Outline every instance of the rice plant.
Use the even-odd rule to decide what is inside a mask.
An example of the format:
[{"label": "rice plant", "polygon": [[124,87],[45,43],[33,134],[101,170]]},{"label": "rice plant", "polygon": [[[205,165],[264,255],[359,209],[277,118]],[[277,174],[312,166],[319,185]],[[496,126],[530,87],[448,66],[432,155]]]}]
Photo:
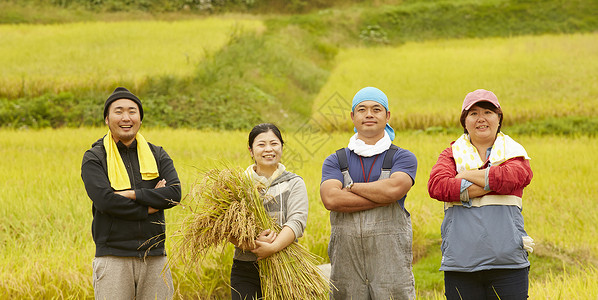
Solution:
[{"label": "rice plant", "polygon": [[260,21],[243,19],[207,18],[175,22],[153,21],[92,22],[63,24],[37,25],[0,25],[0,93],[0,97],[12,98],[39,95],[49,92],[56,93],[78,89],[89,90],[109,90],[115,86],[125,84],[137,89],[145,83],[147,78],[167,75],[177,77],[188,76],[194,72],[198,63],[211,53],[216,51],[227,43],[235,26],[251,31],[257,30],[263,26]]},{"label": "rice plant", "polygon": [[[0,173],[5,175],[0,183],[3,193],[0,199],[0,283],[0,299],[93,299],[93,292],[91,263],[95,248],[91,234],[91,202],[86,195],[80,176],[81,157],[90,144],[106,133],[105,127],[51,130],[0,130]],[[530,272],[530,299],[596,299],[597,279],[598,227],[594,226],[598,221],[598,195],[596,167],[598,156],[582,154],[598,152],[597,137],[529,136],[511,135],[523,144],[531,157],[534,179],[524,193],[524,214],[527,232],[536,240]],[[430,170],[440,153],[455,136],[451,134],[428,134],[421,132],[397,132],[396,144],[415,153],[419,164],[415,184],[409,193],[405,204],[412,217],[414,242],[414,273],[418,299],[442,299],[443,282],[440,268],[440,227],[443,213],[442,204],[428,197],[426,185]],[[225,158],[234,166],[249,163],[246,145],[238,141],[246,138],[246,131],[203,131],[187,129],[146,128],[143,133],[149,141],[165,148],[174,161],[186,195],[196,186],[197,170],[205,170],[219,167]],[[330,233],[328,213],[319,199],[322,160],[347,141],[351,133],[324,133],[312,135],[314,140],[329,138],[317,151],[311,152],[301,146],[290,131],[285,133],[290,137],[284,147],[287,154],[295,151],[303,164],[295,163],[294,172],[302,175],[307,187],[310,204],[307,228],[300,244],[319,256],[318,263],[327,263],[326,249]],[[232,247],[223,242],[198,260],[171,264],[173,279],[180,296],[174,299],[225,299],[230,296],[227,261],[232,260]],[[175,236],[181,221],[200,211],[188,195],[182,206],[167,210],[167,254],[172,258],[182,253],[177,244],[182,236]],[[284,165],[293,165],[292,157],[286,155]],[[591,268],[579,269],[581,264],[595,266]]]},{"label": "rice plant", "polygon": [[[352,128],[349,117],[351,98],[363,86],[375,86],[387,93],[391,114],[391,125],[396,129],[424,129],[434,126],[459,127],[459,114],[464,95],[480,87],[496,92],[505,114],[505,126],[549,117],[580,116],[594,116],[598,114],[596,102],[598,95],[596,70],[598,66],[598,33],[586,34],[530,36],[507,38],[464,39],[427,41],[419,43],[411,42],[395,47],[358,48],[342,49],[336,58],[336,65],[328,81],[322,88],[313,105],[315,123],[327,129],[339,129]],[[339,122],[329,116],[343,116]]]},{"label": "rice plant", "polygon": [[[237,241],[241,248],[255,248],[255,240],[264,229],[272,229],[279,233],[282,228],[268,215],[263,205],[264,197],[250,178],[245,175],[241,169],[213,169],[205,172],[203,179],[194,184],[186,198],[186,206],[191,213],[182,221],[181,229],[174,235],[181,236],[175,255],[192,265],[200,262],[207,251],[233,240]],[[330,283],[320,272],[317,266],[318,258],[295,241],[281,251],[258,261],[263,295],[265,299],[327,299]]]}]

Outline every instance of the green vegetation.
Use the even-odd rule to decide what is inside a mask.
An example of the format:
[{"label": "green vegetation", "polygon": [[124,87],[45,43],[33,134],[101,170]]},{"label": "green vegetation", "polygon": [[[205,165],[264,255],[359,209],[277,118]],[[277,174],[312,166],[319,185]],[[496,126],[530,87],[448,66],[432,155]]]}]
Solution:
[{"label": "green vegetation", "polygon": [[405,1],[410,4],[395,6],[389,6],[366,13],[363,19],[369,21],[363,22],[371,28],[369,36],[374,37],[385,37],[387,41],[393,43],[409,40],[422,40],[456,38],[510,37],[520,35],[533,35],[555,33],[594,32],[598,26],[598,20],[589,13],[598,11],[598,1],[571,1],[549,0],[540,1],[518,0],[484,0],[480,1],[462,0],[460,1]]},{"label": "green vegetation", "polygon": [[30,22],[30,18],[52,20],[59,20],[59,17],[46,16],[47,13],[40,13],[43,9],[48,9],[61,12],[64,16],[73,17],[77,15],[66,12],[63,10],[77,10],[78,14],[85,13],[91,16],[90,12],[97,14],[116,12],[142,12],[147,14],[166,13],[207,14],[233,12],[256,13],[262,14],[275,13],[299,13],[337,6],[345,6],[360,2],[369,3],[400,3],[400,0],[373,1],[343,0],[290,0],[286,1],[270,0],[151,0],[129,0],[125,1],[111,0],[23,0],[19,1],[13,0],[6,0],[2,4],[6,12],[0,15],[3,21],[7,19],[12,22]]},{"label": "green vegetation", "polygon": [[551,118],[543,119],[545,120],[532,121],[519,125],[508,127],[508,132],[519,135],[523,134],[546,135],[588,135],[593,137],[598,134],[598,118],[594,117],[581,117],[575,116],[573,117]]},{"label": "green vegetation", "polygon": [[181,79],[170,75],[149,81],[145,99],[150,99],[154,105],[161,105],[164,109],[156,120],[158,124],[173,127],[215,128],[226,129],[246,129],[266,120],[273,120],[288,126],[308,119],[311,114],[311,102],[327,78],[328,73],[313,61],[324,54],[303,44],[306,39],[296,39],[303,32],[296,32],[292,35],[278,34],[273,36],[267,33],[262,35],[252,34],[241,34],[233,36],[229,45],[217,53],[200,63],[194,77]]},{"label": "green vegetation", "polygon": [[[505,96],[500,99],[544,99],[537,95],[524,95],[547,85],[554,88],[547,98],[554,111],[536,118],[537,103],[523,102],[521,106],[508,108],[515,111],[509,122],[520,124],[532,120],[540,122],[546,117],[557,118],[567,116],[585,118],[595,115],[595,106],[588,102],[596,97],[595,91],[582,83],[595,81],[595,34],[585,34],[547,38],[519,37],[518,49],[511,49],[509,39],[438,40],[449,38],[501,36],[506,37],[534,34],[586,32],[597,31],[598,22],[594,16],[596,2],[587,0],[565,2],[559,1],[365,1],[353,5],[351,1],[315,2],[289,1],[286,8],[267,1],[251,2],[281,12],[295,11],[290,6],[302,6],[311,13],[299,15],[270,15],[262,18],[267,29],[260,28],[259,21],[247,21],[249,26],[231,26],[232,20],[247,17],[228,15],[216,26],[208,24],[220,22],[214,19],[202,19],[180,8],[155,9],[154,5],[178,5],[176,1],[126,1],[131,7],[109,8],[115,1],[93,1],[103,9],[95,9],[82,5],[83,1],[58,1],[48,2],[32,0],[24,4],[2,3],[3,13],[21,16],[0,18],[13,23],[31,22],[60,23],[89,19],[103,22],[60,25],[3,25],[0,29],[13,43],[0,43],[3,53],[9,53],[2,62],[0,72],[3,76],[0,94],[0,127],[26,127],[101,125],[101,120],[83,112],[95,111],[89,104],[101,103],[115,85],[126,85],[135,91],[156,114],[148,126],[236,129],[246,129],[263,120],[272,121],[286,127],[295,127],[308,121],[330,94],[327,81],[340,84],[335,90],[346,98],[365,82],[362,78],[357,86],[343,80],[347,74],[338,71],[349,53],[378,59],[380,66],[408,72],[407,66],[417,77],[396,79],[410,86],[435,86],[449,81],[462,67],[464,61],[473,68],[480,64],[512,83],[489,88]],[[398,124],[399,128],[418,129],[456,127],[447,115],[416,115],[413,121]],[[133,41],[155,51],[141,51],[130,44],[120,43],[118,51],[98,51],[108,47],[100,31],[106,29],[117,31],[122,40]],[[477,88],[487,82],[478,73],[469,75],[473,87],[455,88],[454,83],[446,84],[441,90],[452,90],[446,99],[460,99],[468,89]],[[443,108],[439,95],[423,90],[401,100]],[[35,9],[37,4],[51,7],[50,12],[64,15],[60,20],[39,18],[44,12]],[[45,102],[58,102],[68,98],[68,109],[47,112]],[[31,42],[49,54],[44,56],[23,50]],[[63,32],[58,38],[59,46],[52,46],[46,31]],[[168,52],[176,55],[151,55],[166,46],[175,46],[184,45]],[[478,44],[484,44],[483,53],[474,55],[462,43],[469,45],[479,52]],[[345,50],[350,48],[377,45],[390,47]],[[221,1],[226,4],[243,6],[249,2]],[[105,23],[121,19],[142,21]],[[124,58],[98,54],[117,53]],[[545,128],[551,128],[551,124],[533,124]],[[48,57],[50,66],[38,57]],[[395,52],[404,52],[405,56],[397,58]],[[175,13],[150,14],[155,11]]]}]

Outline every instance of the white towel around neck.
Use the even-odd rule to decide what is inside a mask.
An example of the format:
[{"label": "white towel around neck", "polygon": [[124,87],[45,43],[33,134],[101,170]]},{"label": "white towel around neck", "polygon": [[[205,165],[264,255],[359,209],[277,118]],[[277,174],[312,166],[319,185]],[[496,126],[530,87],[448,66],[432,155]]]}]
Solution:
[{"label": "white towel around neck", "polygon": [[358,134],[354,134],[350,139],[348,146],[350,150],[363,157],[370,157],[381,153],[389,149],[392,142],[387,132],[385,131],[384,137],[379,140],[373,145],[367,145],[364,141],[357,138]]}]

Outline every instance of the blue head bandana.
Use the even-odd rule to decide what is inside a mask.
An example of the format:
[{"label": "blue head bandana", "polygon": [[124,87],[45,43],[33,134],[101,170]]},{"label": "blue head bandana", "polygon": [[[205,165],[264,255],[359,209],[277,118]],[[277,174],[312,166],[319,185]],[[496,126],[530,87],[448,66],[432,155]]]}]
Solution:
[{"label": "blue head bandana", "polygon": [[[373,87],[365,87],[356,93],[353,99],[352,104],[352,111],[354,111],[355,107],[360,103],[364,101],[368,101],[369,100],[374,101],[380,104],[389,112],[388,102],[388,98],[382,91],[377,88]],[[395,132],[393,128],[387,123],[385,129],[389,136],[392,141],[395,137]],[[357,132],[356,128],[354,128],[354,131]]]}]

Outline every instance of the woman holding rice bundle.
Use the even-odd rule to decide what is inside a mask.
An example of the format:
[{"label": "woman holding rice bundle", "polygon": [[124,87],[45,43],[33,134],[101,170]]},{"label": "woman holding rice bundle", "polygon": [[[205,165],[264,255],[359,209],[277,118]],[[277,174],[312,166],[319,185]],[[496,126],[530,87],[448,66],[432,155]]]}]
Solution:
[{"label": "woman holding rice bundle", "polygon": [[282,250],[303,235],[307,220],[308,210],[308,198],[305,184],[302,178],[295,174],[285,170],[285,166],[280,163],[282,156],[284,142],[279,129],[274,124],[264,123],[254,127],[249,134],[248,149],[255,163],[247,168],[245,172],[256,184],[264,195],[264,206],[269,215],[281,226],[282,230],[278,234],[273,228],[264,230],[255,241],[256,247],[251,249],[242,249],[237,241],[231,240],[235,247],[234,259],[231,271],[231,299],[261,299],[262,295],[258,265],[256,261],[267,257]]},{"label": "woman holding rice bundle", "polygon": [[490,91],[479,89],[468,94],[463,101],[460,121],[465,133],[440,154],[437,162],[432,168],[428,185],[428,190],[431,197],[444,202],[445,214],[441,229],[442,240],[441,249],[443,255],[440,270],[444,271],[445,283],[445,294],[448,299],[524,299],[528,298],[529,270],[528,251],[532,252],[533,240],[525,233],[522,212],[522,200],[523,190],[530,182],[533,176],[527,153],[522,146],[500,131],[503,118],[501,107],[495,94]]}]

